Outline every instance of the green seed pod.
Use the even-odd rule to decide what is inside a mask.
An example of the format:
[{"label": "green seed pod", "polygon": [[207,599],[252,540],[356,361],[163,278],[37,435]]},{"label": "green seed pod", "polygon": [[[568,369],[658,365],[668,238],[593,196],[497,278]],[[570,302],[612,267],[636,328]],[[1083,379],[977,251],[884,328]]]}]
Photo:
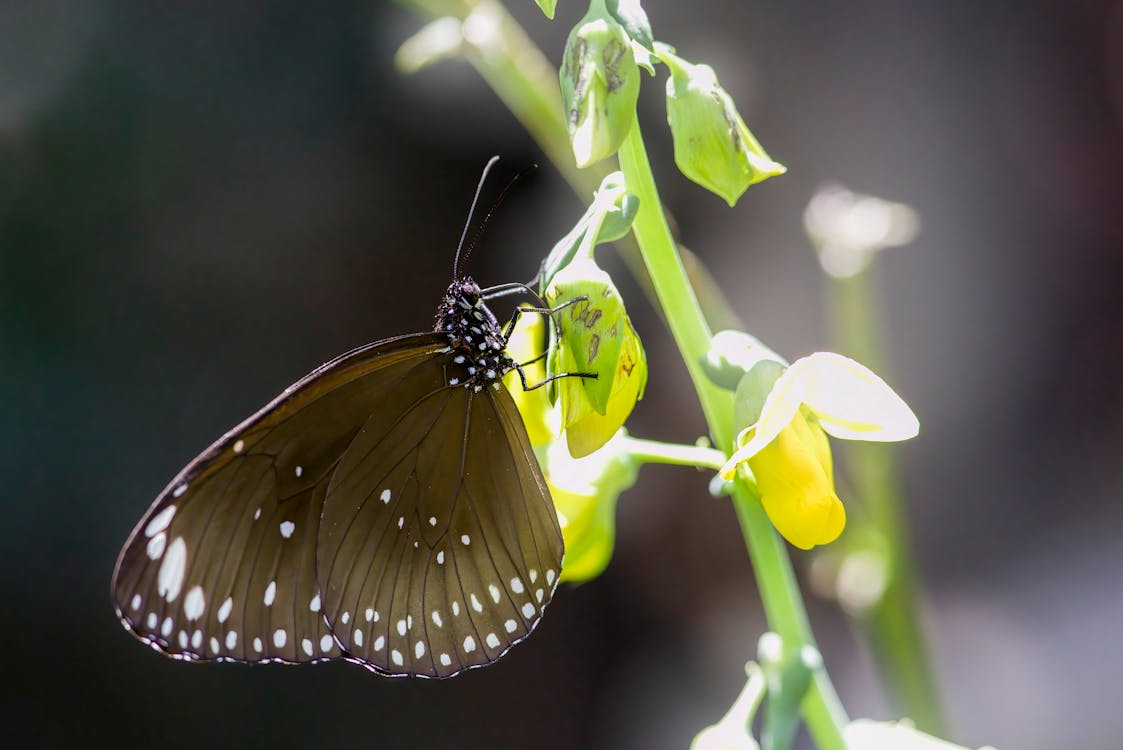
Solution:
[{"label": "green seed pod", "polygon": [[603,0],[593,0],[588,13],[572,30],[567,41],[560,73],[560,80],[571,143],[578,168],[587,166],[615,154],[632,127],[639,87],[639,70],[635,61],[630,38],[622,25],[606,11]]},{"label": "green seed pod", "polygon": [[785,172],[786,168],[771,159],[744,123],[731,97],[719,84],[715,73],[710,66],[692,64],[676,56],[664,45],[656,44],[656,55],[670,68],[671,76],[667,82],[667,114],[673,138],[676,164],[685,176],[726,200],[732,206],[750,185]]}]

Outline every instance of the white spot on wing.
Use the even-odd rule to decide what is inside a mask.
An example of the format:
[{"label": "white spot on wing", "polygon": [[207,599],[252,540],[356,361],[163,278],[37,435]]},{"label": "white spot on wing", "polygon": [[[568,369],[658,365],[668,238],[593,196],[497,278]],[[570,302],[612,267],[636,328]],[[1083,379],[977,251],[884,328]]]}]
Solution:
[{"label": "white spot on wing", "polygon": [[350,611],[344,611],[341,616],[341,622],[346,625],[350,619]]},{"label": "white spot on wing", "polygon": [[165,618],[161,626],[161,633],[164,637],[168,637],[171,633],[174,626],[172,618],[170,616]]},{"label": "white spot on wing", "polygon": [[383,489],[380,494],[380,498],[384,504],[388,504],[391,498],[391,491],[388,489]]},{"label": "white spot on wing", "polygon": [[201,647],[203,638],[203,634],[201,630],[197,629],[193,633],[191,637],[191,647],[197,650]]},{"label": "white spot on wing", "polygon": [[451,660],[450,656],[446,653],[441,653],[439,659],[440,657],[440,662],[443,666],[447,667],[451,665]]},{"label": "white spot on wing", "polygon": [[233,448],[234,453],[241,453],[244,449],[245,445],[243,440],[239,439],[234,443]]},{"label": "white spot on wing", "polygon": [[554,569],[548,569],[546,572],[546,580],[548,585],[552,585],[554,581],[556,575]]},{"label": "white spot on wing", "polygon": [[220,644],[216,637],[212,636],[209,640],[209,645],[212,652],[217,654],[220,649]]},{"label": "white spot on wing", "polygon": [[536,610],[532,603],[526,602],[521,609],[522,612],[525,617],[530,618],[534,616]]},{"label": "white spot on wing", "polygon": [[324,634],[320,639],[319,645],[321,651],[325,653],[329,652],[334,644],[334,641],[330,634]]},{"label": "white spot on wing", "polygon": [[227,632],[225,639],[225,645],[228,650],[232,650],[236,647],[237,641],[237,633],[232,630]]},{"label": "white spot on wing", "polygon": [[471,604],[473,609],[479,613],[482,613],[483,609],[482,605],[475,593],[471,593],[470,598]]},{"label": "white spot on wing", "polygon": [[513,619],[508,619],[504,624],[505,630],[509,633],[514,633],[517,627],[517,622]]},{"label": "white spot on wing", "polygon": [[519,594],[523,593],[524,589],[523,583],[520,578],[516,576],[517,577],[512,578],[510,582],[511,588],[514,593]]},{"label": "white spot on wing", "polygon": [[299,478],[302,476],[303,470],[302,466],[299,465],[295,467],[295,472],[294,472],[296,477]]},{"label": "white spot on wing", "polygon": [[314,649],[312,641],[308,638],[304,638],[301,642],[302,649],[307,656],[311,657],[314,653]]},{"label": "white spot on wing", "polygon": [[363,631],[357,627],[353,632],[353,642],[356,647],[361,647],[363,643]]},{"label": "white spot on wing", "polygon": [[276,581],[271,581],[266,588],[264,593],[263,602],[265,606],[271,606],[274,602],[276,591]]},{"label": "white spot on wing", "polygon": [[443,625],[442,619],[439,612],[437,610],[433,610],[431,614],[432,620],[437,627],[442,627]]},{"label": "white spot on wing", "polygon": [[227,620],[232,610],[233,604],[232,598],[228,597],[220,606],[217,612],[218,623],[223,623]]},{"label": "white spot on wing", "polygon": [[184,613],[187,619],[191,621],[198,619],[203,613],[205,608],[205,598],[201,586],[197,585],[189,590],[185,598],[184,605]]},{"label": "white spot on wing", "polygon": [[287,539],[291,537],[294,531],[296,525],[292,522],[287,520],[280,523],[279,529],[282,536]]},{"label": "white spot on wing", "polygon": [[178,642],[181,650],[187,650],[189,643],[189,639],[188,635],[185,631],[181,630],[178,634]]},{"label": "white spot on wing", "polygon": [[155,612],[150,612],[146,619],[146,624],[149,630],[156,630],[159,621],[158,617]]},{"label": "white spot on wing", "polygon": [[157,588],[158,593],[168,602],[174,601],[180,593],[184,578],[186,566],[186,544],[182,537],[176,537],[170,544],[162,562],[158,573]]},{"label": "white spot on wing", "polygon": [[365,617],[367,622],[371,622],[374,617],[374,612],[373,608],[368,607],[365,611]]},{"label": "white spot on wing", "polygon": [[187,490],[188,486],[186,483],[182,483],[173,492],[173,497],[177,498],[183,495],[186,490]]},{"label": "white spot on wing", "polygon": [[149,541],[146,547],[146,551],[149,558],[154,561],[159,559],[163,555],[166,545],[166,535],[161,532],[152,537]]},{"label": "white spot on wing", "polygon": [[281,628],[276,630],[273,635],[273,643],[276,648],[283,648],[287,641],[287,633],[285,629]]},{"label": "white spot on wing", "polygon": [[391,650],[391,658],[394,664],[400,667],[404,664],[402,654],[397,650]]},{"label": "white spot on wing", "polygon": [[175,505],[170,505],[154,516],[147,525],[144,532],[145,536],[150,538],[163,531],[167,528],[171,521],[177,510]]},{"label": "white spot on wing", "polygon": [[397,622],[396,627],[397,631],[400,636],[404,636],[406,632],[406,622],[403,618]]},{"label": "white spot on wing", "polygon": [[135,611],[139,609],[142,601],[140,594],[134,594],[130,603],[131,609]]},{"label": "white spot on wing", "polygon": [[529,579],[532,584],[536,582],[538,575],[538,571],[533,568],[529,570]]},{"label": "white spot on wing", "polygon": [[437,553],[436,558],[438,565],[443,565],[444,561],[444,551],[442,550]]},{"label": "white spot on wing", "polygon": [[432,526],[436,526],[437,522],[437,520],[435,516],[431,516],[429,519],[429,524]]},{"label": "white spot on wing", "polygon": [[544,589],[540,588],[535,591],[535,597],[537,602],[541,603],[543,599],[544,593]]},{"label": "white spot on wing", "polygon": [[259,637],[255,637],[252,644],[254,649],[257,653],[261,653],[263,649],[263,643]]},{"label": "white spot on wing", "polygon": [[311,612],[319,612],[321,607],[321,599],[318,593],[310,600],[309,608]]},{"label": "white spot on wing", "polygon": [[462,543],[466,546],[470,545],[470,538],[468,534],[462,534],[461,539]]},{"label": "white spot on wing", "polygon": [[458,616],[460,611],[460,607],[458,601],[453,601],[451,604],[451,609],[454,616]]},{"label": "white spot on wing", "polygon": [[489,592],[492,599],[494,603],[498,604],[500,600],[500,592],[497,586],[493,584],[489,584]]},{"label": "white spot on wing", "polygon": [[499,639],[495,633],[489,633],[486,638],[486,643],[490,648],[495,649],[499,647],[500,643]]},{"label": "white spot on wing", "polygon": [[420,640],[416,642],[414,651],[415,655],[415,659],[420,659],[424,656],[425,650],[425,646],[424,642]]},{"label": "white spot on wing", "polygon": [[261,514],[261,509],[259,506],[255,511],[253,518],[255,521],[259,519]]},{"label": "white spot on wing", "polygon": [[385,637],[381,635],[375,640],[373,647],[373,651],[381,651],[385,644]]},{"label": "white spot on wing", "polygon": [[466,653],[470,653],[474,651],[476,647],[474,638],[470,635],[465,637],[463,644],[463,648]]}]

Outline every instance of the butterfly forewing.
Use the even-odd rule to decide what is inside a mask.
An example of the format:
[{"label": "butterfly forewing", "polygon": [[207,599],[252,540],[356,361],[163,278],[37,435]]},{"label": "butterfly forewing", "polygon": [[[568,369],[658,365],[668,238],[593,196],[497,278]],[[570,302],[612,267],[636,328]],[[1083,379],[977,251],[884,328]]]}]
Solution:
[{"label": "butterfly forewing", "polygon": [[494,661],[533,629],[554,587],[562,556],[562,541],[556,515],[512,398],[502,385],[480,389],[448,384],[451,367],[438,362],[414,371],[404,414],[392,422],[370,419],[350,446],[329,488],[320,527],[317,564],[325,612],[350,658],[387,674],[444,677]]},{"label": "butterfly forewing", "polygon": [[396,408],[386,391],[406,379],[419,364],[429,362],[443,349],[441,340],[429,333],[378,342],[337,358],[287,389],[280,397],[224,437],[185,468],[159,497],[133,532],[118,561],[112,586],[118,615],[129,630],[159,650],[182,659],[305,662],[340,656],[341,652],[323,615],[316,574],[316,544],[324,499],[335,470],[351,442],[376,411]]}]

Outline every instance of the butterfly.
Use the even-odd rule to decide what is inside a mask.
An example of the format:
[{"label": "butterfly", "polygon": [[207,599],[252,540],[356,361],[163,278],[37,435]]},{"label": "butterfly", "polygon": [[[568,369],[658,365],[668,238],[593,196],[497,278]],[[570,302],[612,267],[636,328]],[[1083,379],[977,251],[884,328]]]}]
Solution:
[{"label": "butterfly", "polygon": [[[501,378],[517,369],[524,387],[533,388],[505,349],[515,319],[503,329],[485,303],[489,293],[462,272],[459,248],[453,278],[437,311],[435,330],[377,341],[344,354],[311,372],[219,439],[175,476],[135,527],[118,558],[111,585],[116,612],[125,628],[154,649],[179,660],[302,663],[344,659],[386,675],[442,678],[494,662],[535,629],[556,588],[564,551],[557,515],[516,405]],[[477,188],[474,207],[493,157]],[[546,314],[558,310],[518,308]]]}]

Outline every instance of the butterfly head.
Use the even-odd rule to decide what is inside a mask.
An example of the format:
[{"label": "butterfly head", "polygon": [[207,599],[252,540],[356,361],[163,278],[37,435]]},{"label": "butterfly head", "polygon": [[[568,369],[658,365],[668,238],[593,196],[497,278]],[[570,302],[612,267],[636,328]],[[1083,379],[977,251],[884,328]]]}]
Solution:
[{"label": "butterfly head", "polygon": [[514,368],[514,361],[505,353],[506,338],[496,318],[486,304],[482,290],[471,277],[464,276],[451,283],[437,312],[435,330],[448,339],[454,366],[449,368],[449,385],[461,385],[479,390],[488,385],[497,385],[504,374]]}]

